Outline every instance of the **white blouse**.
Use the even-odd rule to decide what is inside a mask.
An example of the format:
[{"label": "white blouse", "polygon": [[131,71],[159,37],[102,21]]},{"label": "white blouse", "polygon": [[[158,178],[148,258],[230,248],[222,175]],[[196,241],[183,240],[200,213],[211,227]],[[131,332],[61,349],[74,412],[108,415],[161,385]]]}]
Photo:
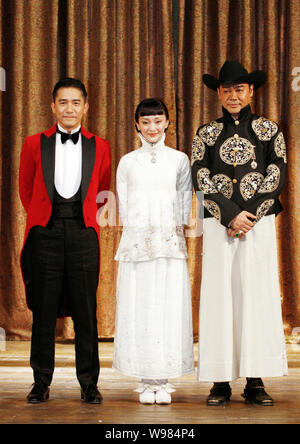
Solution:
[{"label": "white blouse", "polygon": [[187,155],[164,145],[165,135],[157,144],[151,144],[141,137],[142,147],[123,156],[120,161],[117,171],[117,190],[119,202],[119,210],[123,225],[123,231],[118,250],[114,260],[130,262],[150,260],[160,257],[187,258],[187,252],[183,225],[188,223],[192,202],[192,186],[190,162]]}]

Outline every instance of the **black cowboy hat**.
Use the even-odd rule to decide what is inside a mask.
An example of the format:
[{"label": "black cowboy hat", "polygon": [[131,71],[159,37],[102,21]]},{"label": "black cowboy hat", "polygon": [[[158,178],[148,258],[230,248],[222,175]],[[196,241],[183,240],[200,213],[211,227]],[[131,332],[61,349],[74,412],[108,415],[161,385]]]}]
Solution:
[{"label": "black cowboy hat", "polygon": [[220,70],[219,75],[219,79],[213,76],[208,74],[203,74],[202,79],[206,86],[216,91],[220,85],[229,84],[244,83],[253,84],[255,90],[261,86],[266,82],[267,76],[265,72],[261,70],[257,70],[250,73],[237,61],[226,61]]}]

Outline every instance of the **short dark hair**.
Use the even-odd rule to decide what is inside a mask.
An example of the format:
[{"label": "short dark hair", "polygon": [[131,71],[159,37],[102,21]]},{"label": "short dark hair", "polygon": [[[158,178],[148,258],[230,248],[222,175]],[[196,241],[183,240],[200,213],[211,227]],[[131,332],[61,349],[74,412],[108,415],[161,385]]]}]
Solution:
[{"label": "short dark hair", "polygon": [[146,98],[140,102],[136,109],[135,116],[135,120],[138,124],[139,117],[143,116],[158,115],[163,115],[163,113],[166,117],[168,121],[169,119],[169,113],[167,108],[165,104],[162,100],[155,98]]},{"label": "short dark hair", "polygon": [[84,85],[79,79],[68,77],[61,79],[55,85],[52,93],[53,101],[54,103],[57,93],[57,91],[61,88],[66,88],[71,87],[79,89],[82,93],[85,100],[87,97],[87,93],[86,89]]}]

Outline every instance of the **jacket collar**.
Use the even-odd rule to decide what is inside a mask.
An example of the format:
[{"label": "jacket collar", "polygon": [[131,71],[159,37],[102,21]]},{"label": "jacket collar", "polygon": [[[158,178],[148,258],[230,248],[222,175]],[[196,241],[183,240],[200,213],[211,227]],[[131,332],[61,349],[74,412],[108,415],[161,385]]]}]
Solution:
[{"label": "jacket collar", "polygon": [[146,140],[139,132],[138,134],[140,139],[142,143],[142,147],[140,149],[141,151],[148,152],[152,152],[153,150],[158,151],[160,151],[165,145],[164,143],[166,135],[164,133],[163,135],[159,141],[155,143],[151,143]]},{"label": "jacket collar", "polygon": [[[242,108],[240,112],[237,120],[241,121],[245,121],[249,119],[250,118],[252,113],[250,105],[245,106],[247,107]],[[233,117],[223,106],[222,108],[224,119],[225,121],[229,123],[233,123],[235,119]]]},{"label": "jacket collar", "polygon": [[[50,137],[55,133],[56,133],[56,125],[55,123],[52,127],[42,133],[43,134],[47,137],[49,138]],[[81,127],[81,134],[87,138],[89,139],[93,137],[94,135],[86,130],[84,127]]]}]

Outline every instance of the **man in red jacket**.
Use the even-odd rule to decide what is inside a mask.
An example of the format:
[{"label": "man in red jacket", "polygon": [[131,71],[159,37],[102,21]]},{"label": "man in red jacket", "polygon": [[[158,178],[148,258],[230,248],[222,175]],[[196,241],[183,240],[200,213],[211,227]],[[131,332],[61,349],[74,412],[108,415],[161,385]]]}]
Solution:
[{"label": "man in red jacket", "polygon": [[22,148],[19,177],[19,190],[22,203],[27,213],[25,237],[20,259],[28,306],[32,310],[33,316],[30,364],[34,374],[33,388],[27,397],[28,403],[38,403],[47,400],[54,370],[55,338],[55,326],[57,317],[72,316],[75,332],[76,372],[81,388],[81,400],[98,405],[103,400],[97,386],[99,372],[98,339],[96,313],[96,295],[99,271],[99,229],[96,219],[98,207],[96,202],[98,192],[110,189],[111,159],[109,143],[81,127],[82,118],[88,111],[87,95],[85,87],[79,79],[66,78],[59,81],[54,87],[52,109],[58,123],[46,131],[26,138]]}]

